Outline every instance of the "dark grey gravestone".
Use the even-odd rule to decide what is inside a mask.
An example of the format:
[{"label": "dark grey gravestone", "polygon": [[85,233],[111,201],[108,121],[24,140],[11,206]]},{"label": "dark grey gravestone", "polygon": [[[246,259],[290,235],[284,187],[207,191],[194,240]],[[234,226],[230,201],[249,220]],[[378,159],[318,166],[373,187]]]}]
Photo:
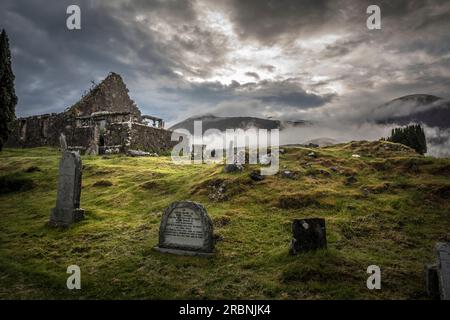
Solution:
[{"label": "dark grey gravestone", "polygon": [[437,264],[429,264],[425,266],[426,278],[426,285],[427,293],[431,298],[435,299],[439,299],[440,295],[439,289],[438,270]]},{"label": "dark grey gravestone", "polygon": [[438,276],[441,300],[450,300],[450,243],[437,243],[436,247],[438,259]]},{"label": "dark grey gravestone", "polygon": [[206,210],[201,204],[189,201],[180,201],[172,204],[164,211],[160,225],[158,246],[154,248],[161,252],[165,252],[183,255],[212,255],[214,251],[213,226],[212,222],[208,215]]},{"label": "dark grey gravestone", "polygon": [[300,252],[306,252],[323,248],[327,247],[326,233],[325,220],[321,218],[312,218],[308,219],[294,219],[292,226],[293,238],[291,241],[289,252],[294,255]]},{"label": "dark grey gravestone", "polygon": [[82,166],[81,159],[78,152],[64,151],[59,166],[58,187],[56,205],[52,210],[49,224],[52,226],[60,227],[66,227],[77,221],[83,219],[84,215],[84,210],[80,208],[81,183],[82,175]]}]

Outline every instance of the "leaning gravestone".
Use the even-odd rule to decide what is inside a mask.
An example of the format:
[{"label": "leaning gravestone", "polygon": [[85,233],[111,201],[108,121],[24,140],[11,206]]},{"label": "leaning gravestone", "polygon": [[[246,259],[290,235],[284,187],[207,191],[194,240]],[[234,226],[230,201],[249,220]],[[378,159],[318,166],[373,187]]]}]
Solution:
[{"label": "leaning gravestone", "polygon": [[81,183],[82,173],[82,165],[80,156],[78,152],[63,151],[62,157],[60,161],[59,168],[58,187],[56,205],[52,210],[49,224],[52,226],[60,227],[66,227],[77,221],[83,219],[84,215],[84,210],[80,208]]},{"label": "leaning gravestone", "polygon": [[172,204],[164,211],[160,225],[159,236],[159,244],[155,249],[162,252],[172,253],[182,255],[212,255],[214,251],[213,226],[205,208],[201,204],[189,201],[180,201]]},{"label": "leaning gravestone", "polygon": [[436,246],[437,259],[437,263],[431,264],[426,265],[426,280],[427,292],[429,296],[436,299],[440,298],[442,300],[450,300],[450,243],[437,243]]},{"label": "leaning gravestone", "polygon": [[291,242],[289,250],[290,254],[294,255],[300,252],[306,252],[327,247],[326,231],[325,224],[325,220],[321,218],[311,218],[309,219],[294,219],[292,226],[293,238]]},{"label": "leaning gravestone", "polygon": [[440,292],[441,300],[450,300],[450,243],[437,243],[436,248],[438,259],[438,276]]},{"label": "leaning gravestone", "polygon": [[63,152],[67,151],[68,148],[65,135],[62,133],[61,132],[59,140],[60,144],[61,151]]}]

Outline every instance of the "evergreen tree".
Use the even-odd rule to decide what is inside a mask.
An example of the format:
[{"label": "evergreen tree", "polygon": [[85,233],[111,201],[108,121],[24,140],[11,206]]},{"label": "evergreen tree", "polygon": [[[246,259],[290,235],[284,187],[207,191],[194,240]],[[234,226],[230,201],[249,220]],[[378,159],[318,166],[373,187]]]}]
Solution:
[{"label": "evergreen tree", "polygon": [[11,65],[11,56],[9,46],[9,41],[5,30],[2,30],[0,37],[0,152],[10,133],[10,123],[15,119],[15,107],[17,103],[17,96],[15,95],[14,82],[14,76]]},{"label": "evergreen tree", "polygon": [[425,154],[427,151],[426,137],[423,128],[419,125],[412,125],[402,128],[394,128],[391,133],[391,137],[388,138],[388,141],[399,143],[403,144],[412,148],[420,154]]}]

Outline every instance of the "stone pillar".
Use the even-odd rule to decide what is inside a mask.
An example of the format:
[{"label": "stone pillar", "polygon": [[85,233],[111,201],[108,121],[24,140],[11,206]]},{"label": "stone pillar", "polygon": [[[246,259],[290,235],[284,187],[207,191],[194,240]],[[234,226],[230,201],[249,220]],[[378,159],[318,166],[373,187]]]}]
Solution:
[{"label": "stone pillar", "polygon": [[64,151],[59,166],[59,171],[57,197],[55,208],[52,209],[49,223],[51,226],[60,227],[58,226],[66,227],[84,218],[84,210],[80,208],[81,183],[82,177],[82,164],[80,156],[78,152]]}]

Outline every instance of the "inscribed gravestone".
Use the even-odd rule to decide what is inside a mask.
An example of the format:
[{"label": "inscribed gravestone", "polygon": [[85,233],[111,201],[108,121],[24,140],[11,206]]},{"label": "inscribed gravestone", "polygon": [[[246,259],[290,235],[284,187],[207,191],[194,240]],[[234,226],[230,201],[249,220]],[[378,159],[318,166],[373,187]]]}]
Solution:
[{"label": "inscribed gravestone", "polygon": [[171,204],[164,212],[161,222],[159,233],[159,244],[155,249],[162,252],[166,252],[178,254],[195,255],[208,255],[214,253],[213,227],[212,222],[207,213],[206,209],[200,204],[189,201],[181,201]]},{"label": "inscribed gravestone", "polygon": [[51,211],[50,224],[52,226],[68,226],[73,223],[80,220],[84,217],[84,210],[80,208],[81,183],[82,173],[82,168],[81,159],[78,152],[74,152],[64,151],[59,166],[58,187],[56,205]]}]

